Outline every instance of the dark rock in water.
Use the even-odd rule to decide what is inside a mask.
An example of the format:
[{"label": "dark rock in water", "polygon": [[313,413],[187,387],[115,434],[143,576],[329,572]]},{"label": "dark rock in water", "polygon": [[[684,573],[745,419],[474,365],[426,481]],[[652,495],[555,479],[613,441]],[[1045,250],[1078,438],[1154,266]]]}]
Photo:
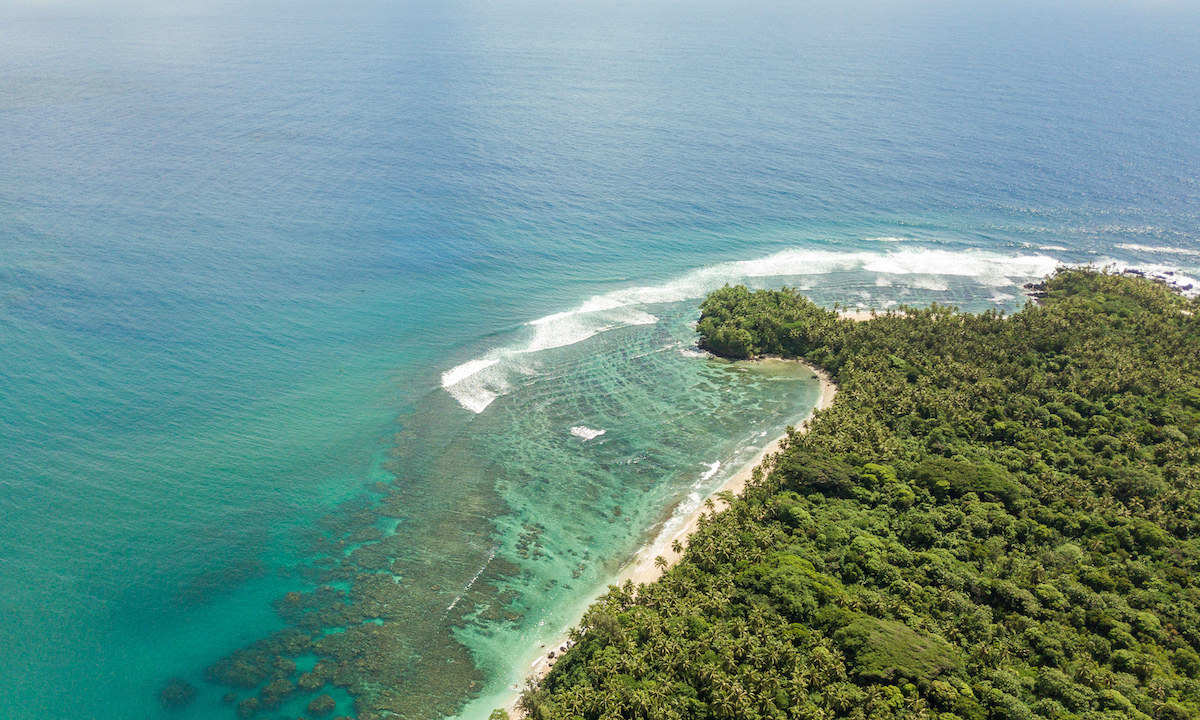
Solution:
[{"label": "dark rock in water", "polygon": [[298,678],[297,682],[298,688],[304,691],[310,692],[320,688],[325,683],[325,679],[313,672],[308,672],[303,674]]},{"label": "dark rock in water", "polygon": [[159,693],[160,705],[167,710],[180,709],[189,706],[196,698],[196,688],[182,678],[171,678]]},{"label": "dark rock in water", "polygon": [[274,674],[277,677],[286,677],[295,674],[297,668],[296,664],[293,660],[286,658],[279,658],[273,665],[276,671]]},{"label": "dark rock in water", "polygon": [[323,694],[312,700],[307,706],[307,713],[315,717],[319,717],[327,714],[333,711],[337,705],[335,701],[329,694]]},{"label": "dark rock in water", "polygon": [[295,685],[286,678],[278,678],[267,684],[259,693],[259,705],[266,709],[277,709],[283,701],[295,691]]},{"label": "dark rock in water", "polygon": [[222,701],[227,704],[232,704],[236,702],[238,698],[236,692],[228,692],[223,696]]},{"label": "dark rock in water", "polygon": [[247,689],[251,689],[266,681],[295,671],[292,661],[283,656],[294,657],[307,652],[311,644],[311,637],[292,628],[276,633],[245,648],[214,664],[206,669],[205,676],[211,682]]},{"label": "dark rock in water", "polygon": [[250,697],[241,701],[237,706],[237,713],[239,718],[245,720],[254,716],[257,712],[259,708],[259,703],[257,697]]}]

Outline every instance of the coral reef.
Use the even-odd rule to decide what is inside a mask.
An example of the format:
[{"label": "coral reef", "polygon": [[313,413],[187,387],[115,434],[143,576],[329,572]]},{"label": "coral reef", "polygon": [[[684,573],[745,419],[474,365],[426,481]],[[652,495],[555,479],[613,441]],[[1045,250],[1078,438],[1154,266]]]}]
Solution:
[{"label": "coral reef", "polygon": [[308,703],[306,710],[308,714],[316,717],[320,717],[328,714],[334,710],[336,706],[335,700],[329,694],[324,694],[315,698]]},{"label": "coral reef", "polygon": [[285,677],[278,677],[267,684],[260,692],[258,698],[260,707],[265,709],[272,710],[277,709],[282,703],[287,698],[295,692],[296,686],[289,680]]},{"label": "coral reef", "polygon": [[190,705],[196,698],[196,688],[184,679],[174,677],[169,679],[159,694],[160,705],[165,709],[171,710],[176,709],[181,709]]},{"label": "coral reef", "polygon": [[[466,648],[453,637],[453,628],[472,622],[514,622],[522,617],[511,609],[520,599],[507,585],[522,570],[477,541],[478,533],[465,532],[458,513],[431,518],[405,519],[410,496],[425,490],[377,483],[374,496],[347,503],[304,532],[310,559],[291,574],[311,584],[312,590],[292,590],[276,600],[273,607],[289,628],[242,648],[207,668],[207,681],[258,693],[237,703],[237,714],[244,719],[275,710],[295,696],[309,699],[308,716],[329,714],[336,708],[331,695],[319,694],[327,685],[347,690],[354,699],[357,720],[399,715],[418,720],[454,715],[462,702],[480,687],[483,679]],[[496,517],[505,509],[490,487],[476,490],[461,511],[479,517]],[[436,563],[413,548],[430,547],[429,536],[437,537],[440,548]],[[525,537],[534,551],[542,528],[531,524]],[[303,656],[317,661],[305,672],[296,661]]]},{"label": "coral reef", "polygon": [[237,704],[237,714],[239,718],[245,719],[253,717],[259,709],[259,703],[257,697],[250,697],[243,700]]}]

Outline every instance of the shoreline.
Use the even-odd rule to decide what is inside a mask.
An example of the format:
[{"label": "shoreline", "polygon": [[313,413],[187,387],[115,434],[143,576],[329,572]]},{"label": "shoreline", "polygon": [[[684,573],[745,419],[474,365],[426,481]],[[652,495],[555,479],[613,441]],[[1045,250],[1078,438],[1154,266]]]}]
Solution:
[{"label": "shoreline", "polygon": [[[686,551],[686,539],[696,531],[700,517],[708,509],[702,501],[678,526],[667,525],[649,542],[642,546],[600,593],[604,593],[609,585],[620,586],[631,580],[635,586],[653,582],[662,576],[666,570],[675,565]],[[747,463],[706,497],[716,503],[716,512],[725,509],[724,501],[715,496],[726,491],[739,496],[756,468],[773,462],[787,436],[785,433],[771,442],[751,461]],[[819,391],[817,402],[796,429],[798,433],[804,433],[815,412],[828,408],[835,398],[837,387],[826,371],[803,360],[788,360],[801,363],[809,368],[818,379]],[[569,644],[565,635],[545,645],[548,650],[537,658],[525,673],[526,681],[542,679],[553,666],[556,658]],[[519,693],[504,708],[514,720],[525,717],[516,705],[520,697]],[[675,553],[671,546],[677,541],[683,545],[683,553]],[[667,561],[665,567],[656,566],[655,560],[660,556]],[[592,604],[594,599],[585,605],[584,610]],[[869,319],[869,313],[867,317],[851,319]]]},{"label": "shoreline", "polygon": [[[653,540],[638,550],[633,560],[622,569],[612,584],[623,585],[629,579],[636,585],[655,581],[663,575],[665,571],[677,563],[684,553],[675,553],[670,546],[677,540],[686,547],[686,539],[697,530],[699,518],[707,509],[702,502],[697,508],[683,520],[683,526],[667,535],[667,527]],[[725,503],[716,496],[720,493],[729,492],[739,496],[755,469],[773,461],[787,435],[785,434],[772,441],[750,462],[746,464],[706,497],[717,503],[716,512],[725,509]],[[836,386],[825,371],[803,361],[796,360],[810,368],[818,379],[820,390],[817,402],[797,428],[797,433],[803,433],[815,412],[828,408],[832,403],[837,390]],[[666,568],[655,566],[655,559],[661,555],[667,562]]]}]

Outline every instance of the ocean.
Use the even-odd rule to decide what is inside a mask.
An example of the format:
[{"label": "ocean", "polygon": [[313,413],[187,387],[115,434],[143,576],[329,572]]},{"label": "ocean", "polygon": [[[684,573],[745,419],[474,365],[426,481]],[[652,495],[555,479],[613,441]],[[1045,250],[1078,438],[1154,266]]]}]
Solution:
[{"label": "ocean", "polygon": [[699,299],[724,283],[798,287],[825,306],[884,309],[938,301],[972,311],[1021,308],[1024,286],[1065,263],[1139,268],[1188,286],[1200,272],[1200,7],[1188,2],[672,1],[35,3],[0,1],[0,718],[216,720],[315,717],[308,703],[328,693],[336,716],[481,719],[510,700],[528,668],[645,543],[683,516],[814,406],[817,382],[803,366],[730,364],[694,348]]}]

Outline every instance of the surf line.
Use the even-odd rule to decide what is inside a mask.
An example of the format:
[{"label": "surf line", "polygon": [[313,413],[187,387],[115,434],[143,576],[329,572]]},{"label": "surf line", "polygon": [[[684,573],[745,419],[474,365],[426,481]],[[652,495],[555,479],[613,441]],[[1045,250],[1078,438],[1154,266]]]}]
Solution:
[{"label": "surf line", "polygon": [[[944,277],[968,278],[981,286],[997,288],[1018,287],[1022,280],[1042,278],[1062,263],[1056,258],[1044,253],[1016,255],[968,250],[951,251],[919,247],[894,251],[839,252],[814,248],[793,248],[760,259],[726,262],[695,269],[660,285],[632,287],[593,297],[573,309],[553,314],[525,323],[531,334],[443,372],[440,385],[464,408],[479,415],[496,399],[511,392],[518,377],[530,371],[516,358],[588,340],[595,335],[630,326],[655,324],[659,319],[647,311],[647,306],[698,299],[726,284],[749,283],[760,285],[772,278],[812,277],[847,271],[873,274],[880,287],[920,287],[941,292],[948,289]],[[892,299],[886,295],[874,295],[867,300],[885,307]]]},{"label": "surf line", "polygon": [[498,543],[491,551],[487,559],[474,576],[454,599],[446,609],[440,619],[444,620],[449,613],[453,610],[466,592],[468,592],[494,558],[500,546]]}]

